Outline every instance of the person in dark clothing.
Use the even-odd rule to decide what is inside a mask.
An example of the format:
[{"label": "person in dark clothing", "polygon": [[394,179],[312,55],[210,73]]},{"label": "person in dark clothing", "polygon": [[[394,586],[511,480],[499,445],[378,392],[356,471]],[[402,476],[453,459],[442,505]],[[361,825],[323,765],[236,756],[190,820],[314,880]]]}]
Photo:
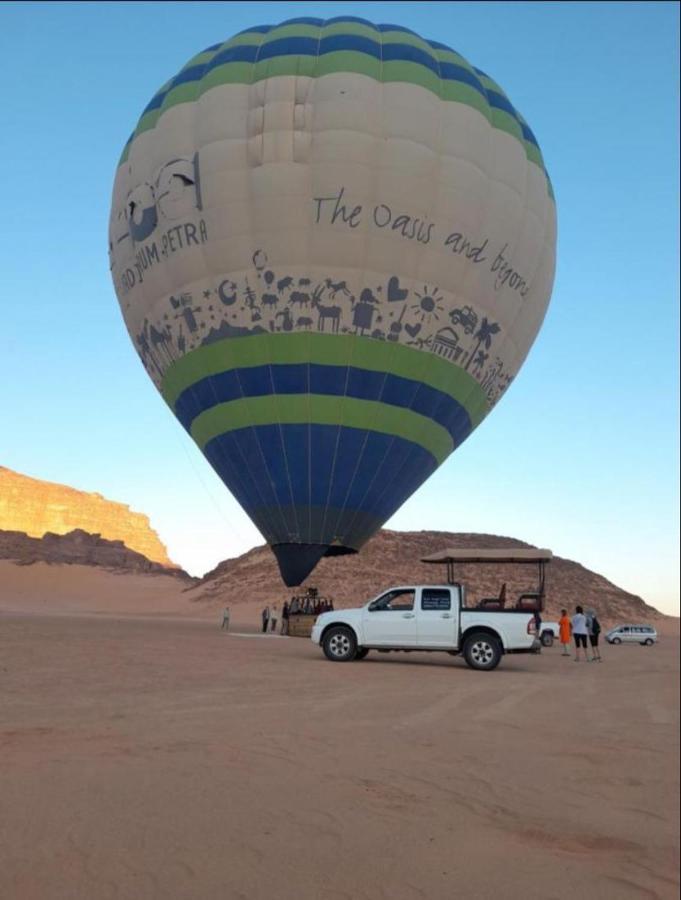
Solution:
[{"label": "person in dark clothing", "polygon": [[281,635],[288,635],[289,625],[289,614],[290,614],[288,602],[286,600],[283,605],[282,612],[282,616]]},{"label": "person in dark clothing", "polygon": [[265,607],[262,611],[261,615],[262,621],[262,632],[266,633],[268,629],[269,620],[270,616],[269,607]]},{"label": "person in dark clothing", "polygon": [[599,648],[599,637],[601,630],[601,626],[596,614],[595,609],[587,609],[586,620],[589,642],[591,647],[592,655],[591,661],[602,661]]}]

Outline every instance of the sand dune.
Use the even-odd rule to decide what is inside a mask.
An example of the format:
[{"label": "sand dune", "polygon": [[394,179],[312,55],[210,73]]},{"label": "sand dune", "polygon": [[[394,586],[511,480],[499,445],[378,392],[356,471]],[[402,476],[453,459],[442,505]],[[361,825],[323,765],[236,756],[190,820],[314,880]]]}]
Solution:
[{"label": "sand dune", "polygon": [[183,592],[187,585],[172,575],[121,573],[93,566],[56,564],[37,562],[30,565],[19,565],[9,560],[0,560],[0,609],[28,612],[75,612],[129,614],[159,613],[190,614],[197,608]]},{"label": "sand dune", "polygon": [[[495,673],[476,673],[446,655],[370,655],[363,663],[332,665],[307,640],[242,637],[221,633],[215,622],[180,616],[183,597],[149,586],[134,615],[62,611],[62,615],[0,613],[1,745],[0,896],[20,900],[101,900],[115,898],[291,900],[505,898],[672,898],[678,893],[678,639],[668,638],[655,647],[604,648],[604,664],[574,664],[553,649],[537,657],[506,658]],[[98,582],[97,589],[114,591],[116,575]]]}]

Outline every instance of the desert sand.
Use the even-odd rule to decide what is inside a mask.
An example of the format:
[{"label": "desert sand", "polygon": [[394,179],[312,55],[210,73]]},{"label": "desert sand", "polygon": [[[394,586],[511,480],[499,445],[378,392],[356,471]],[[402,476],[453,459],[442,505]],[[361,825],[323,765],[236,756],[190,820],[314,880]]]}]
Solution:
[{"label": "desert sand", "polygon": [[553,648],[538,656],[506,658],[494,673],[477,673],[445,654],[371,654],[363,662],[331,665],[307,639],[256,636],[256,606],[235,607],[231,634],[219,631],[216,611],[188,605],[175,579],[143,576],[133,591],[129,578],[94,570],[88,587],[75,591],[73,567],[32,567],[33,593],[25,589],[27,573],[11,575],[9,562],[0,573],[0,749],[0,897],[10,900],[168,900],[307,900],[444,898],[672,898],[678,893],[678,704],[679,638],[671,635],[654,647],[604,647],[602,664],[576,664]]}]

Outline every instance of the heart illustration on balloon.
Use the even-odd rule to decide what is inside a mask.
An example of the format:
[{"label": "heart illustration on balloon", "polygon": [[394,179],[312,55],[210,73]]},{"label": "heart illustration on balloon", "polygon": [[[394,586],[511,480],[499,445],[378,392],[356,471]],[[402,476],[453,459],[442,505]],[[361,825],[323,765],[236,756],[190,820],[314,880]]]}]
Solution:
[{"label": "heart illustration on balloon", "polygon": [[397,302],[402,301],[408,296],[408,289],[400,289],[398,276],[392,276],[388,282],[387,298],[389,302]]},{"label": "heart illustration on balloon", "polygon": [[418,323],[412,326],[408,324],[405,327],[405,331],[413,338],[415,338],[421,330],[422,326],[420,323]]}]

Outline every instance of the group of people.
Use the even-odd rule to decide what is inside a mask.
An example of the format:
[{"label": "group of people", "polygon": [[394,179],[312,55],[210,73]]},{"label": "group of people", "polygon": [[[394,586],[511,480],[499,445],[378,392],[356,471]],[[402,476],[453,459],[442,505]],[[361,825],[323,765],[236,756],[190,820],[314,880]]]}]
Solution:
[{"label": "group of people", "polygon": [[[300,615],[319,615],[324,612],[333,611],[333,602],[318,598],[307,597],[303,598],[294,597],[291,602],[285,601],[281,611],[281,619],[280,634],[285,635],[289,633],[289,617]],[[276,633],[278,623],[280,618],[277,603],[264,608],[261,613],[262,633]]]},{"label": "group of people", "polygon": [[[583,661],[601,661],[599,646],[599,638],[601,630],[601,626],[594,609],[588,609],[585,614],[583,606],[579,605],[575,607],[575,613],[570,619],[565,608],[561,612],[561,617],[559,621],[560,641],[563,646],[562,656],[571,656],[571,636],[574,641],[575,649],[575,657],[574,661],[579,662],[583,657]],[[591,650],[591,659],[588,655],[589,646]]]}]

